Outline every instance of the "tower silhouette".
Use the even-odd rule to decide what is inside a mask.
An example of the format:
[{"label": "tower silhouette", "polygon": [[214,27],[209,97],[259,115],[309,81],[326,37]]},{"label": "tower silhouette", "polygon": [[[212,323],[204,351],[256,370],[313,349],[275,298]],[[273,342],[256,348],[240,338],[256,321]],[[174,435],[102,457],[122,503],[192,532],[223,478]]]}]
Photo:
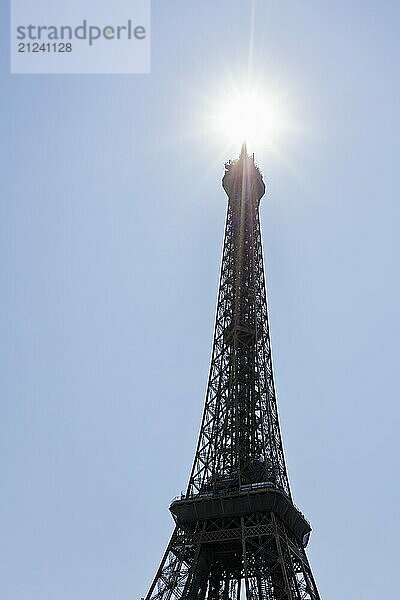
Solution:
[{"label": "tower silhouette", "polygon": [[170,510],[175,522],[175,529],[145,600],[241,600],[319,600],[319,595],[305,551],[311,531],[310,524],[293,503],[285,462],[279,423],[273,373],[259,213],[259,203],[265,192],[265,186],[259,170],[243,145],[239,159],[226,163],[223,186],[228,196],[228,205],[211,364],[204,410],[194,462],[185,494],[171,503]]}]

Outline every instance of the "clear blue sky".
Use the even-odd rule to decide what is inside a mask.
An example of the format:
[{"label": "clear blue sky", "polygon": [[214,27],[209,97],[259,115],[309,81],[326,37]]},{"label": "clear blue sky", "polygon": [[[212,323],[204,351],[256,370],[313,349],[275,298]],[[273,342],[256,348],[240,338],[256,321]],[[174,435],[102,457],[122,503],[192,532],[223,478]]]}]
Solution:
[{"label": "clear blue sky", "polygon": [[[9,76],[6,1],[1,6],[1,60],[0,351],[0,597],[5,600],[130,600],[145,595],[173,528],[167,503],[186,486],[201,415],[208,370],[226,202],[220,183],[224,160],[232,157],[223,140],[199,131],[199,117],[208,98],[247,72],[251,3],[243,0],[153,1],[152,75],[144,76]],[[308,553],[324,600],[371,600],[393,596],[397,587],[399,523],[399,272],[400,8],[397,1],[257,1],[253,69],[269,84],[285,93],[299,131],[283,140],[281,156],[265,150],[256,155],[269,189],[261,207],[277,390],[288,466],[295,499],[314,525]]]}]

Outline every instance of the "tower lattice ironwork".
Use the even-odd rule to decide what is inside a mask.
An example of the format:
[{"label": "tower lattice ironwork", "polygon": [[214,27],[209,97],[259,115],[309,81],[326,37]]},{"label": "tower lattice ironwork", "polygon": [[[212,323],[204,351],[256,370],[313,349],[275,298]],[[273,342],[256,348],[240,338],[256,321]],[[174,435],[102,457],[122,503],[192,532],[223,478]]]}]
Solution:
[{"label": "tower lattice ironwork", "polygon": [[194,462],[185,494],[169,506],[175,522],[175,529],[145,600],[241,600],[316,600],[320,598],[305,551],[311,529],[310,524],[293,503],[286,468],[279,423],[273,373],[259,213],[259,203],[266,190],[260,172],[244,146],[238,160],[228,162],[222,184],[228,196],[228,205],[211,364],[204,410]]}]

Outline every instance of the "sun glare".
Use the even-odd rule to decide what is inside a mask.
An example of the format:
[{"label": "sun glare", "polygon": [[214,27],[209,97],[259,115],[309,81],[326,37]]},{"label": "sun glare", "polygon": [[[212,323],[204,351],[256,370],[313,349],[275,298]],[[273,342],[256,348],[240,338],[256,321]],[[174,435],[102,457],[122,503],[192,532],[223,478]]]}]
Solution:
[{"label": "sun glare", "polygon": [[273,146],[276,142],[283,125],[283,116],[275,101],[255,92],[246,92],[232,95],[220,102],[214,116],[214,130],[224,137],[230,145],[238,147],[246,142],[252,152],[262,146]]}]

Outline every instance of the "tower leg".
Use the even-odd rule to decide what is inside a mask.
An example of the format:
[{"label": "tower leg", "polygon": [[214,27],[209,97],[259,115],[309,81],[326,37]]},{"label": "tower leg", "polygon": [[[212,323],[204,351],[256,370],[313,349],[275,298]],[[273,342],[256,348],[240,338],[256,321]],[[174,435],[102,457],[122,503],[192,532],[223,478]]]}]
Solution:
[{"label": "tower leg", "polygon": [[[201,600],[205,597],[205,591],[204,584],[201,584],[201,568],[202,562],[198,560],[201,553],[201,546],[200,541],[194,546],[188,538],[187,534],[181,528],[176,527],[171,538],[158,570],[145,600],[179,600],[186,597]],[[192,584],[195,580],[198,587],[196,595],[194,594],[195,586]],[[208,581],[205,577],[205,587]]]},{"label": "tower leg", "polygon": [[304,549],[288,535],[285,525],[273,513],[269,515],[254,515],[242,523],[242,534],[243,562],[246,591],[246,600],[320,600],[320,599]]},{"label": "tower leg", "polygon": [[[204,600],[206,595],[210,577],[210,568],[212,563],[213,553],[211,548],[200,546],[197,552],[184,589],[182,597],[186,600]],[[209,591],[208,598],[213,598]],[[212,579],[210,582],[210,590],[212,583]],[[220,596],[216,596],[217,600]]]}]

